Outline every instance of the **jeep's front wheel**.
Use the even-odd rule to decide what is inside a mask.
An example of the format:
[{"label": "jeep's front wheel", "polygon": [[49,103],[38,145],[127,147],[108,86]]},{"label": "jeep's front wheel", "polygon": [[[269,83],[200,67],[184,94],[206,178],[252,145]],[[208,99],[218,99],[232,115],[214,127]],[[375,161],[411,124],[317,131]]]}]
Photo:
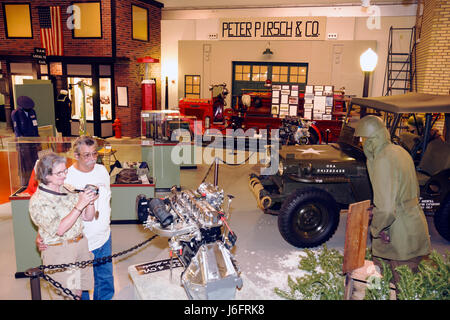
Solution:
[{"label": "jeep's front wheel", "polygon": [[448,241],[450,241],[450,196],[447,196],[445,200],[441,203],[440,208],[435,212],[434,217],[434,221],[435,227],[439,234]]},{"label": "jeep's front wheel", "polygon": [[319,189],[312,188],[304,190],[298,190],[289,196],[284,202],[279,212],[278,219],[278,227],[282,236],[286,241],[294,246],[301,248],[307,248],[319,246],[329,240],[335,232],[339,223],[339,209],[333,197],[328,193]]}]

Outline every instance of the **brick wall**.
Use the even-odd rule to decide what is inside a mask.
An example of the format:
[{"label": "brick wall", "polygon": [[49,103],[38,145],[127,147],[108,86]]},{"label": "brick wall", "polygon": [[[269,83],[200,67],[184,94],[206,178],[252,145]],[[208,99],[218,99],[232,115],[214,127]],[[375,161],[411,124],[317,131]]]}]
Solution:
[{"label": "brick wall", "polygon": [[416,67],[418,92],[437,94],[449,94],[450,88],[450,13],[450,2],[446,0],[422,0],[423,8],[423,15],[420,17],[420,3],[418,6],[418,12],[416,25],[418,33],[416,37],[420,40],[417,46],[417,62]]},{"label": "brick wall", "polygon": [[[3,10],[3,6],[0,5],[0,51],[16,55],[31,55],[36,47],[41,47],[40,33],[39,28],[38,6],[61,6],[61,12],[63,33],[64,51],[65,56],[111,57],[112,48],[111,45],[111,0],[101,0],[102,28],[102,39],[72,39],[72,31],[68,28],[66,23],[69,17],[69,13],[66,13],[68,7],[72,1],[45,1],[29,1],[31,4],[31,11],[33,39],[7,39],[6,36]],[[7,3],[27,3],[24,0],[12,1],[8,0]],[[76,2],[89,2],[84,0],[76,0]]]},{"label": "brick wall", "polygon": [[[419,0],[416,24],[417,32],[417,39],[420,39],[417,45],[416,59],[417,91],[424,93],[445,95],[450,93],[450,2],[446,0]],[[444,116],[433,126],[442,133],[444,128]],[[421,13],[421,5],[424,7]]]},{"label": "brick wall", "polygon": [[[116,0],[116,7],[117,25],[122,26],[117,31],[116,35],[117,43],[117,57],[128,57],[130,62],[122,64],[116,64],[115,69],[115,80],[116,86],[128,86],[129,107],[116,107],[116,116],[120,118],[122,123],[127,123],[130,125],[122,127],[122,132],[124,136],[128,136],[135,137],[140,135],[141,89],[141,83],[144,73],[144,65],[136,62],[138,58],[146,56],[151,56],[152,58],[161,59],[161,9],[157,7],[138,1],[120,0]],[[132,32],[131,3],[149,9],[149,41],[132,40]],[[161,90],[160,63],[155,63],[151,65],[151,77],[156,78],[157,102],[158,109],[161,109]]]}]

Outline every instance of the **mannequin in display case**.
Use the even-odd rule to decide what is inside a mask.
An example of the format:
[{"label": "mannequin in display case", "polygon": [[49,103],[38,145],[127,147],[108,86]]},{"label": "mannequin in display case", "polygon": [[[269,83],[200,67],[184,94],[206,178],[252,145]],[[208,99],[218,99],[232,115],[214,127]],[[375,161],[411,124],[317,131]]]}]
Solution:
[{"label": "mannequin in display case", "polygon": [[68,95],[68,90],[61,90],[57,98],[55,117],[56,117],[56,127],[58,131],[62,134],[62,136],[66,137],[71,135],[70,119],[71,117],[72,103]]}]

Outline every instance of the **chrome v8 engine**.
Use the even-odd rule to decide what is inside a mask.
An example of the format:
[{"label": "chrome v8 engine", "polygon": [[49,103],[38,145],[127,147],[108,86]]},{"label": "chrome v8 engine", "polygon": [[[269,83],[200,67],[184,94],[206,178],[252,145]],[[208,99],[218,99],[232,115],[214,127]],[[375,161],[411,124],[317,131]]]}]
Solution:
[{"label": "chrome v8 engine", "polygon": [[227,221],[229,217],[232,196],[227,197],[226,210],[222,207],[225,201],[223,191],[209,183],[203,183],[195,190],[187,190],[179,192],[173,190],[170,196],[163,199],[155,198],[148,202],[148,217],[144,226],[160,236],[168,237],[170,248],[184,266],[184,270],[181,275],[181,282],[189,298],[202,300],[235,299],[236,288],[241,288],[243,284],[238,266],[230,251],[236,241],[236,236],[229,227]]}]

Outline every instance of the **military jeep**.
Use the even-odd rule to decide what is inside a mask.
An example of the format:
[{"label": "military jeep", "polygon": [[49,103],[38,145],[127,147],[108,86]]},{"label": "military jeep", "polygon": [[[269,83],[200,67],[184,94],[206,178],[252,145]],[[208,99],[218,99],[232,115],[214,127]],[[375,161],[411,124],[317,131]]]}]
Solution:
[{"label": "military jeep", "polygon": [[[338,227],[341,209],[347,209],[349,204],[373,198],[371,185],[366,167],[366,160],[359,138],[354,136],[354,127],[358,119],[350,117],[355,106],[384,118],[393,142],[406,148],[415,161],[420,189],[420,202],[426,214],[434,214],[435,227],[441,236],[450,241],[449,213],[450,205],[450,143],[440,139],[430,140],[430,131],[438,114],[445,113],[446,123],[450,121],[450,96],[442,96],[414,93],[408,93],[400,95],[371,98],[353,98],[349,106],[339,139],[335,144],[282,146],[278,153],[279,169],[275,175],[257,175],[253,173],[249,175],[249,185],[257,201],[258,206],[266,213],[278,215],[278,228],[284,239],[294,246],[302,248],[319,246],[330,239]],[[405,117],[420,113],[425,113],[426,123],[422,135],[404,142],[405,130],[402,126]]]}]

